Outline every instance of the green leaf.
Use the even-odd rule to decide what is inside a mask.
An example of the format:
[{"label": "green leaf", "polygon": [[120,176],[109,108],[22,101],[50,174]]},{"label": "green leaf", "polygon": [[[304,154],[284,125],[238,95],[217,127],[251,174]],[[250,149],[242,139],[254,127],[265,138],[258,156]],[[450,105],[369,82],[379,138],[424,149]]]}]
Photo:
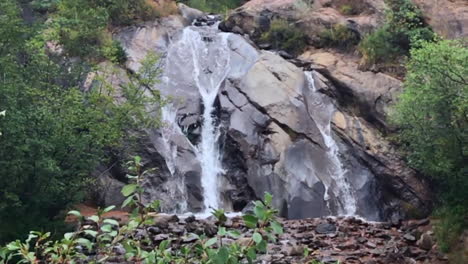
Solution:
[{"label": "green leaf", "polygon": [[15,251],[20,249],[21,247],[21,243],[19,241],[16,241],[12,242],[6,245],[7,249],[11,251]]},{"label": "green leaf", "polygon": [[103,225],[101,226],[101,230],[104,232],[111,232],[112,230],[112,226],[108,224]]},{"label": "green leaf", "polygon": [[270,193],[266,192],[265,192],[264,196],[264,200],[266,205],[269,206],[271,205],[273,196]]},{"label": "green leaf", "polygon": [[216,243],[217,243],[217,239],[218,241],[217,237],[214,237],[210,239],[205,242],[204,247],[208,248],[209,247],[210,247]]},{"label": "green leaf", "polygon": [[274,232],[275,233],[279,235],[283,234],[283,227],[276,221],[272,221],[270,224],[270,225]]},{"label": "green leaf", "polygon": [[215,263],[220,264],[224,264],[228,263],[229,255],[229,250],[225,247],[221,247],[218,251],[217,255],[216,253]]},{"label": "green leaf", "polygon": [[97,231],[91,230],[84,230],[84,233],[89,235],[93,237],[96,237],[98,233]]},{"label": "green leaf", "polygon": [[92,248],[92,244],[90,240],[83,238],[79,238],[75,241],[79,244],[86,246],[88,250],[91,250]]},{"label": "green leaf", "polygon": [[104,209],[103,212],[104,213],[106,213],[112,211],[114,209],[115,209],[116,206],[112,205],[113,206],[110,206]]},{"label": "green leaf", "polygon": [[220,236],[224,236],[228,233],[227,232],[225,227],[220,227],[218,231],[218,235]]},{"label": "green leaf", "polygon": [[256,253],[255,248],[251,248],[247,251],[247,255],[248,259],[252,262],[255,261],[257,257]]},{"label": "green leaf", "polygon": [[252,238],[256,244],[259,244],[263,239],[261,235],[257,232],[255,232],[252,237]]},{"label": "green leaf", "polygon": [[240,237],[241,235],[241,233],[237,230],[230,230],[227,232],[228,236],[230,236],[232,238],[236,239]]},{"label": "green leaf", "polygon": [[119,226],[119,222],[117,220],[113,219],[106,219],[102,222],[104,223],[116,226]]},{"label": "green leaf", "polygon": [[87,218],[87,219],[96,223],[100,222],[99,221],[99,217],[96,215],[94,215]]},{"label": "green leaf", "polygon": [[245,225],[249,228],[253,229],[257,227],[258,220],[257,217],[256,217],[252,215],[244,215],[243,218]]},{"label": "green leaf", "polygon": [[262,205],[257,205],[254,207],[254,211],[255,215],[258,219],[263,220],[263,221],[266,220],[266,212],[265,208],[262,203]]},{"label": "green leaf", "polygon": [[81,217],[82,216],[80,212],[76,210],[71,210],[73,211],[70,211],[66,214],[71,215],[73,215],[77,217]]},{"label": "green leaf", "polygon": [[134,198],[133,200],[134,196],[128,196],[122,204],[121,208],[127,207],[128,205],[133,204],[134,200]]},{"label": "green leaf", "polygon": [[130,184],[126,185],[122,188],[121,193],[126,197],[127,197],[133,194],[136,190],[138,186],[137,184]]},{"label": "green leaf", "polygon": [[73,232],[68,232],[70,233],[65,233],[64,236],[65,240],[71,240],[71,238],[76,234]]}]

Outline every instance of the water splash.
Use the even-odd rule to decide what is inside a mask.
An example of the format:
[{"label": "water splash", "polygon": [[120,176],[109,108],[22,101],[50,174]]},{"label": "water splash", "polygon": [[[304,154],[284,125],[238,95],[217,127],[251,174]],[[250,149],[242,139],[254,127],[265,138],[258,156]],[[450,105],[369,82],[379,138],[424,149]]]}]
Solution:
[{"label": "water splash", "polygon": [[357,203],[351,186],[346,178],[347,170],[343,168],[343,165],[339,157],[339,148],[331,133],[331,122],[335,109],[332,103],[327,100],[326,96],[318,92],[314,81],[313,72],[304,72],[309,85],[309,89],[313,92],[312,103],[318,107],[310,113],[315,121],[324,141],[327,151],[327,155],[330,161],[330,165],[328,173],[336,184],[336,188],[331,188],[334,186],[326,186],[326,190],[324,199],[329,200],[329,192],[332,191],[341,205],[338,213],[341,215],[356,215]]}]

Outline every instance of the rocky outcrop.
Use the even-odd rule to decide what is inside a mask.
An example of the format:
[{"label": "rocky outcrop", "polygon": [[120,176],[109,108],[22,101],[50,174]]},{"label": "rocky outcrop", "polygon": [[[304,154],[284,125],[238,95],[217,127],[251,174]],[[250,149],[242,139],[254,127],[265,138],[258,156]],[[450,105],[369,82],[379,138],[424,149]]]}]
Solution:
[{"label": "rocky outcrop", "polygon": [[[401,83],[396,79],[384,74],[360,71],[357,62],[342,55],[322,51],[306,53],[301,58],[304,65],[313,65],[305,69],[301,68],[272,52],[258,50],[240,35],[220,33],[207,28],[184,28],[184,17],[172,16],[158,21],[120,30],[116,37],[122,44],[128,55],[127,68],[137,72],[141,61],[149,51],[163,53],[161,82],[155,88],[171,101],[162,110],[163,127],[140,134],[138,146],[127,154],[136,153],[143,157],[145,168],[157,168],[147,176],[145,184],[145,200],[162,200],[163,210],[167,212],[199,211],[203,209],[203,189],[200,182],[203,173],[199,147],[204,108],[201,83],[206,84],[216,76],[224,76],[211,116],[219,130],[219,145],[223,154],[221,158],[224,171],[220,175],[219,189],[223,207],[237,211],[243,210],[251,200],[262,196],[265,191],[273,193],[275,206],[280,209],[282,216],[293,219],[352,213],[374,220],[391,219],[427,214],[431,204],[427,184],[421,180],[416,172],[408,168],[396,151],[380,133],[388,128],[387,120],[388,108],[401,88]],[[276,12],[273,4],[268,10],[248,5],[244,8],[260,12],[261,16],[237,16],[246,10],[235,14],[230,19],[241,19],[243,25],[233,24],[253,36],[271,14]],[[316,1],[311,8],[326,10],[321,1]],[[285,5],[278,5],[279,10],[292,11]],[[377,19],[380,13],[376,11],[368,15]],[[318,24],[325,25],[325,17]],[[111,178],[119,179],[112,173]]]},{"label": "rocky outcrop", "polygon": [[452,39],[468,37],[468,2],[464,0],[412,0],[422,11],[423,16],[425,17],[427,23],[431,26],[434,31],[445,38]]},{"label": "rocky outcrop", "polygon": [[262,33],[268,30],[272,19],[283,19],[292,23],[308,36],[310,44],[317,44],[317,37],[320,32],[337,24],[344,25],[361,35],[365,35],[383,23],[383,12],[385,5],[383,0],[372,1],[368,0],[360,3],[366,5],[365,12],[355,15],[345,15],[339,12],[338,9],[333,7],[335,1],[311,1],[303,0],[299,1],[293,0],[254,0],[248,2],[233,13],[220,26],[221,30],[242,34],[246,34],[254,40],[258,40]]}]

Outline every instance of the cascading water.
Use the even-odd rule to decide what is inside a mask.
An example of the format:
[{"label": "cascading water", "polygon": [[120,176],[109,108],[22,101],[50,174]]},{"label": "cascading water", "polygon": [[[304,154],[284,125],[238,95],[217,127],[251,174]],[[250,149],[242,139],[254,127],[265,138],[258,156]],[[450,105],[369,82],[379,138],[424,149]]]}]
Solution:
[{"label": "cascading water", "polygon": [[225,80],[230,70],[230,51],[228,45],[228,38],[229,34],[218,32],[217,25],[209,27],[188,27],[184,29],[182,38],[180,42],[185,48],[192,60],[193,66],[192,76],[201,96],[204,109],[202,114],[203,120],[202,124],[201,139],[197,149],[197,156],[200,161],[202,169],[201,184],[203,189],[205,214],[211,211],[209,210],[219,208],[219,199],[218,176],[223,171],[220,159],[220,153],[218,141],[220,135],[216,120],[212,113],[215,111],[214,104],[218,94],[219,89]]},{"label": "cascading water", "polygon": [[331,120],[336,109],[326,96],[318,92],[314,81],[313,72],[305,72],[306,79],[313,94],[313,102],[311,102],[315,108],[311,113],[323,138],[327,151],[327,155],[330,162],[328,172],[336,184],[336,188],[331,188],[331,186],[326,186],[325,200],[329,200],[329,196],[328,192],[333,191],[340,205],[338,214],[343,215],[356,215],[357,203],[353,190],[346,178],[347,171],[344,169],[339,157],[339,148],[331,133]]}]

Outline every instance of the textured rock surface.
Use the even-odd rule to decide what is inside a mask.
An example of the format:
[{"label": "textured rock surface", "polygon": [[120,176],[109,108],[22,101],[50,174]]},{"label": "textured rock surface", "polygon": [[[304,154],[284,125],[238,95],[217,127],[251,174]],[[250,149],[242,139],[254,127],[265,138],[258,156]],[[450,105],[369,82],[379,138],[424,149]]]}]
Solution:
[{"label": "textured rock surface", "polygon": [[300,28],[309,38],[310,43],[313,44],[320,32],[337,24],[344,25],[363,35],[368,33],[383,23],[383,12],[385,5],[383,0],[367,0],[360,4],[366,5],[366,10],[362,14],[351,16],[347,16],[340,13],[336,8],[332,8],[334,1],[323,0],[319,1],[274,0],[254,0],[248,2],[243,6],[239,8],[232,14],[228,18],[220,27],[221,29],[240,34],[246,34],[255,40],[259,38],[262,33],[268,30],[271,19],[278,18],[284,19],[294,23],[296,27]]},{"label": "textured rock surface", "polygon": [[[415,225],[410,222],[402,222],[397,226],[390,223],[372,223],[353,218],[315,218],[313,219],[291,220],[281,220],[284,227],[284,233],[278,237],[277,242],[269,242],[267,248],[267,253],[258,256],[259,261],[263,263],[309,263],[315,260],[325,263],[399,264],[404,263],[421,264],[426,263],[437,264],[448,263],[446,256],[438,251],[437,246],[428,243],[420,244],[414,241],[418,236],[423,240],[434,240],[433,234],[430,230],[431,226],[428,221],[423,225]],[[165,240],[171,240],[171,248],[178,248],[182,245],[189,245],[197,241],[196,237],[191,234],[214,236],[217,230],[214,219],[197,219],[193,216],[187,217],[179,217],[171,215],[156,215],[156,225],[147,228],[148,232],[141,230],[136,231],[140,238],[149,238],[157,245]],[[248,230],[239,216],[228,220],[223,226],[229,230],[238,230],[242,235],[237,239],[223,238],[223,244],[228,245],[234,242],[241,244],[249,242],[252,235],[252,230]],[[115,263],[127,263],[124,259],[125,249],[121,248],[113,258]],[[125,215],[118,215],[115,219],[126,219]],[[305,249],[309,252],[308,257],[304,256]]]},{"label": "textured rock surface", "polygon": [[[356,199],[356,213],[370,219],[393,219],[426,214],[431,206],[427,184],[420,180],[416,172],[408,168],[393,148],[383,137],[380,131],[388,129],[386,119],[388,108],[402,87],[400,81],[384,74],[360,71],[356,60],[334,53],[317,51],[304,54],[300,59],[313,62],[313,86],[302,69],[271,52],[259,51],[239,35],[225,35],[228,49],[224,55],[229,57],[229,72],[220,89],[213,114],[216,122],[220,124],[223,172],[220,188],[221,198],[228,209],[241,210],[252,200],[268,191],[274,195],[274,203],[286,218],[302,218],[345,213],[347,195]],[[144,159],[146,168],[158,168],[147,177],[145,199],[161,199],[164,211],[201,211],[203,203],[201,182],[201,167],[197,154],[197,145],[200,141],[203,106],[199,91],[193,80],[194,63],[187,49],[193,48],[193,33],[183,31],[185,20],[178,15],[155,22],[123,29],[116,35],[129,55],[128,68],[135,72],[148,50],[165,54],[162,81],[157,87],[163,95],[172,98],[171,103],[163,109],[164,126],[158,130],[148,131],[141,137],[137,151]],[[235,14],[232,19],[241,19],[243,32],[251,21],[252,31],[262,26],[264,14],[270,15],[276,8],[273,3],[267,10],[261,6],[246,7],[262,14],[253,19]],[[311,8],[325,14],[329,14],[322,1],[316,1]],[[368,16],[378,19],[381,1],[371,3],[377,7]],[[280,9],[288,14],[297,6],[282,5]],[[217,36],[203,36],[203,42],[212,43]],[[217,69],[209,67],[203,70],[207,76]],[[344,175],[343,182],[336,178],[336,174]],[[348,186],[350,191],[343,190],[343,185]],[[293,3],[289,1],[278,1],[282,3]],[[188,43],[179,44],[181,40]]]},{"label": "textured rock surface", "polygon": [[446,38],[453,39],[467,37],[468,35],[468,2],[465,0],[413,0],[413,2],[417,4],[422,11],[429,25],[433,28],[435,32]]}]

